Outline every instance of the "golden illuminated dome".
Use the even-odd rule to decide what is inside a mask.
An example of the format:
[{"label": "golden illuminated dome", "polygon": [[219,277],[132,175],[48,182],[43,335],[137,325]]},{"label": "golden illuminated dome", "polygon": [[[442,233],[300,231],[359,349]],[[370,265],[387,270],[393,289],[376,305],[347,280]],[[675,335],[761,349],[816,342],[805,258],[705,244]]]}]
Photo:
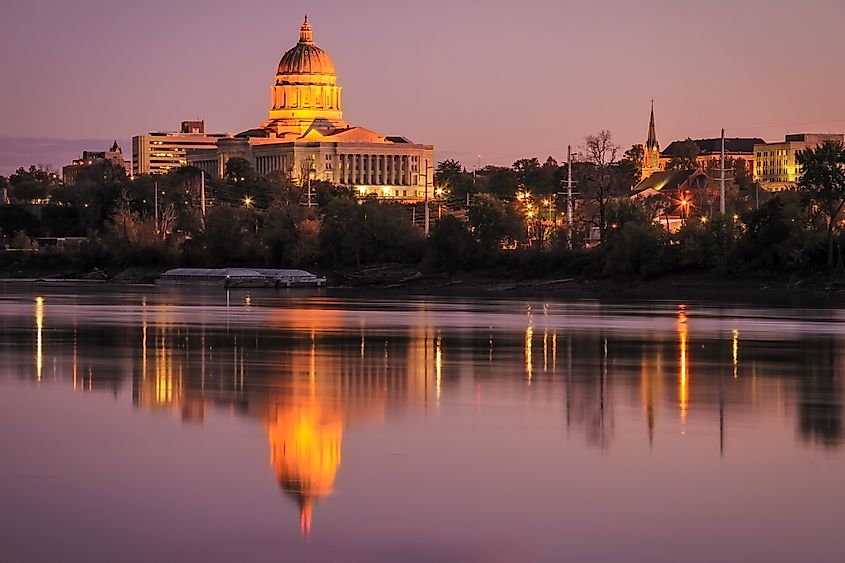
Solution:
[{"label": "golden illuminated dome", "polygon": [[341,106],[341,88],[338,86],[334,66],[327,53],[314,44],[311,26],[306,17],[300,29],[299,42],[284,54],[279,63],[274,84],[271,89],[271,104],[268,121],[262,126],[269,136],[281,138],[297,138],[303,135],[310,129],[315,128],[328,131],[345,128],[346,124],[343,120]]},{"label": "golden illuminated dome", "polygon": [[307,22],[307,15],[300,29],[300,38],[298,43],[284,54],[279,64],[277,74],[277,84],[285,83],[334,84],[334,80],[328,81],[324,78],[335,75],[334,65],[326,52],[314,44],[311,24]]}]

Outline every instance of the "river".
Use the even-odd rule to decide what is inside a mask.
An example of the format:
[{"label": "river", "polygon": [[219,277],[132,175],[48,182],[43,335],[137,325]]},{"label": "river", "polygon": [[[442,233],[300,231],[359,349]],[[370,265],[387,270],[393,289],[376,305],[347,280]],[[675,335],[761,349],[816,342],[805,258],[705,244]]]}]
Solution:
[{"label": "river", "polygon": [[349,561],[386,562],[704,561],[845,561],[845,424],[845,313],[837,309],[669,301],[619,302],[383,295],[375,298],[330,291],[168,290],[107,285],[25,285],[0,283],[0,561],[14,563],[57,561],[108,562]]}]

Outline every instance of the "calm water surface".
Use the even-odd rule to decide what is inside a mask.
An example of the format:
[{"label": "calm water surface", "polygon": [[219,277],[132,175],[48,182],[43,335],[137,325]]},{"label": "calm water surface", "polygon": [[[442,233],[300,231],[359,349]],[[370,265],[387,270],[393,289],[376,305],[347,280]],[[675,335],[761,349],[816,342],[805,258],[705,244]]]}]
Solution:
[{"label": "calm water surface", "polygon": [[193,291],[67,286],[3,286],[0,293],[0,562],[456,561],[802,561],[845,561],[845,451],[843,430],[845,313],[834,309],[720,307],[667,301],[623,305],[593,301],[513,300],[397,297],[374,300],[312,293]]}]

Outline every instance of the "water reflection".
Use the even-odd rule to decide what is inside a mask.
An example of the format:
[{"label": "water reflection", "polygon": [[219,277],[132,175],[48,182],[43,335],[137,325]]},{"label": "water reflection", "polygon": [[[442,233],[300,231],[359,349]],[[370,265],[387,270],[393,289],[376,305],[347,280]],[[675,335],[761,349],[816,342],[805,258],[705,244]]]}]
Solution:
[{"label": "water reflection", "polygon": [[[342,303],[318,299],[270,307],[249,294],[222,304],[212,298],[187,316],[168,295],[128,295],[111,305],[89,305],[82,299],[45,295],[35,297],[34,320],[11,306],[4,309],[2,325],[4,373],[43,383],[68,381],[74,390],[119,392],[129,385],[133,404],[140,409],[174,411],[187,424],[201,424],[208,409],[226,409],[260,422],[267,434],[268,460],[279,486],[298,506],[301,533],[310,533],[316,505],[333,495],[342,465],[345,432],[359,424],[385,423],[390,413],[422,412],[432,417],[441,406],[469,394],[477,404],[519,397],[530,406],[553,402],[561,411],[561,424],[570,435],[605,453],[613,448],[619,430],[639,437],[652,450],[671,435],[684,435],[693,423],[719,434],[713,449],[730,456],[725,437],[731,417],[769,415],[794,424],[803,445],[839,449],[843,440],[843,336],[825,331],[778,338],[775,331],[740,332],[736,317],[728,314],[714,329],[696,319],[712,320],[714,313],[685,304],[638,313],[644,318],[659,316],[668,322],[657,327],[637,324],[634,312],[594,308],[575,314],[556,303],[543,304],[543,315],[512,306],[506,317],[515,325],[491,324],[488,318],[462,324],[442,321],[456,307],[452,304],[404,304],[413,314],[399,318],[381,317],[397,304],[382,304],[381,310],[351,310]],[[626,330],[577,326],[578,317],[598,319],[616,315]],[[92,309],[115,307],[114,315],[93,319]]]}]

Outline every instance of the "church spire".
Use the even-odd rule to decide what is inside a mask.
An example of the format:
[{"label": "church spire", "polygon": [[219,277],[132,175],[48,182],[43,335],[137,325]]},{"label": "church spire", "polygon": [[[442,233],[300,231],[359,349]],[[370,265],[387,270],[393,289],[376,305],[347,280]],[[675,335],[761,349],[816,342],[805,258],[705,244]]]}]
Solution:
[{"label": "church spire", "polygon": [[309,16],[305,15],[304,22],[300,29],[300,36],[299,43],[309,44],[313,44],[313,39],[312,28],[308,21],[308,17]]},{"label": "church spire", "polygon": [[661,169],[659,161],[660,155],[658,140],[657,142],[654,114],[654,100],[652,100],[649,127],[647,140],[644,147],[640,180],[645,179]]},{"label": "church spire", "polygon": [[647,141],[646,146],[647,149],[652,149],[656,150],[659,149],[658,140],[657,142],[654,114],[654,102],[652,99],[651,108],[650,121]]}]

